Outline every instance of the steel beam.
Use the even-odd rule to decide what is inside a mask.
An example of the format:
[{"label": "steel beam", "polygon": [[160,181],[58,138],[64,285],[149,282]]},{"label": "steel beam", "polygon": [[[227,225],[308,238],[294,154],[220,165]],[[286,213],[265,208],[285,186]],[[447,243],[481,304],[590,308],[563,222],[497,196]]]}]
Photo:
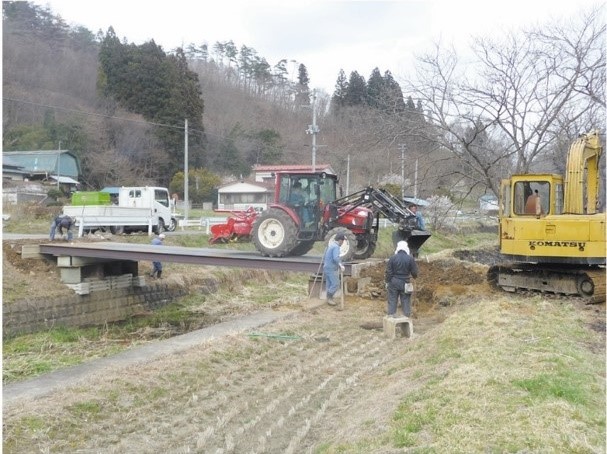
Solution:
[{"label": "steel beam", "polygon": [[[65,256],[138,261],[156,261],[228,267],[264,269],[312,273],[321,272],[320,265],[323,257],[317,256],[306,256],[278,258],[263,257],[258,252],[242,251],[223,249],[198,248],[120,243],[112,242],[110,243],[56,243],[40,245],[40,253],[58,257]],[[352,264],[346,263],[344,275],[351,275]]]}]

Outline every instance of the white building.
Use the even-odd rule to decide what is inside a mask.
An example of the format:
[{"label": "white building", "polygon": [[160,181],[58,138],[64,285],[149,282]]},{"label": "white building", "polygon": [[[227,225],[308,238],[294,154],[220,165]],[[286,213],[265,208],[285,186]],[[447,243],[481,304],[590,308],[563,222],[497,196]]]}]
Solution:
[{"label": "white building", "polygon": [[221,186],[218,190],[218,194],[217,211],[244,211],[251,207],[257,210],[262,210],[266,208],[268,204],[272,202],[274,197],[274,193],[273,184],[238,181]]}]

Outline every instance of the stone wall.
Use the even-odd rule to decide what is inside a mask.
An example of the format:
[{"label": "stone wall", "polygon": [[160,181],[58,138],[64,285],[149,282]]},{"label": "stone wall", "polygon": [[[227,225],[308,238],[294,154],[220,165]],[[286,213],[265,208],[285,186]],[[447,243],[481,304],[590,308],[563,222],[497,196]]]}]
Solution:
[{"label": "stone wall", "polygon": [[133,287],[96,292],[86,295],[75,295],[53,300],[41,298],[37,299],[20,301],[3,306],[3,336],[29,333],[58,326],[89,326],[124,320],[131,316],[147,312],[165,306],[175,299],[187,293],[185,288],[161,283],[155,283],[144,287]]}]

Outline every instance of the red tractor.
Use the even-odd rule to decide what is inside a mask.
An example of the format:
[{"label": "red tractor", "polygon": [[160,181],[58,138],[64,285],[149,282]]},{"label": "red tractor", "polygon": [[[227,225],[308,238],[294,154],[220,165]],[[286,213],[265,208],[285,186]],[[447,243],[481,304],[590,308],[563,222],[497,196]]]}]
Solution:
[{"label": "red tractor", "polygon": [[[377,243],[380,217],[385,217],[399,226],[393,237],[394,241],[407,240],[412,253],[417,254],[418,249],[430,237],[430,233],[418,229],[417,220],[414,214],[388,192],[370,187],[340,199],[336,199],[337,176],[325,173],[303,173],[277,172],[274,203],[270,204],[268,209],[249,217],[246,221],[240,223],[241,228],[239,236],[246,238],[250,237],[256,248],[262,255],[270,257],[299,256],[308,253],[317,241],[329,242],[338,232],[344,233],[346,239],[341,248],[342,260],[347,261],[354,259],[363,260],[373,255]],[[230,237],[229,221],[226,226],[217,226],[224,236]],[[250,230],[245,226],[250,225]]]}]

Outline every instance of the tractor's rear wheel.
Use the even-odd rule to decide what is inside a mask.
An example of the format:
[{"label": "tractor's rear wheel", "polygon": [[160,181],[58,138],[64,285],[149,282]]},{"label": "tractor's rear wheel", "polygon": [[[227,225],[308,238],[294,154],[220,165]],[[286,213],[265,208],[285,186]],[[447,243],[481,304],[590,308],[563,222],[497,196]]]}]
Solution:
[{"label": "tractor's rear wheel", "polygon": [[289,255],[297,244],[297,226],[294,220],[284,211],[275,208],[271,208],[261,213],[254,222],[252,232],[252,240],[256,248],[262,255],[270,257],[283,257]]},{"label": "tractor's rear wheel", "polygon": [[342,262],[347,262],[351,260],[354,256],[355,252],[357,248],[357,240],[355,234],[348,229],[343,227],[337,227],[332,229],[326,234],[325,239],[326,247],[328,247],[330,241],[334,239],[337,233],[341,233],[345,235],[345,240],[342,244],[340,250],[340,258]]}]

